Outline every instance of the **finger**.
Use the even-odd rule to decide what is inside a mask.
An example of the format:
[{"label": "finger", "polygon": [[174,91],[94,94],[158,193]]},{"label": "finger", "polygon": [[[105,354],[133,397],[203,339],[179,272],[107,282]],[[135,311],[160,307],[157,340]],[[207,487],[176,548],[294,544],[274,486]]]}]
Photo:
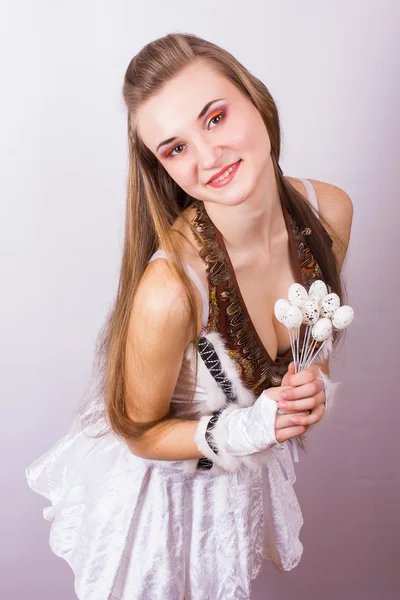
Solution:
[{"label": "finger", "polygon": [[277,402],[281,399],[279,395],[282,389],[283,390],[288,390],[293,389],[289,386],[278,386],[280,387],[273,388],[273,387],[263,391],[262,394],[267,397]]},{"label": "finger", "polygon": [[289,422],[295,425],[309,426],[319,422],[322,418],[324,414],[324,410],[325,410],[323,406],[319,406],[308,415],[298,415],[289,417]]},{"label": "finger", "polygon": [[289,376],[289,385],[296,386],[303,385],[307,383],[310,383],[320,377],[320,371],[318,367],[314,364],[304,370]]},{"label": "finger", "polygon": [[280,400],[278,403],[278,409],[282,410],[286,413],[296,411],[300,411],[315,410],[319,406],[325,404],[326,398],[325,393],[326,392],[322,391],[317,394],[313,396],[308,397],[293,401],[288,401],[284,403],[288,406],[283,406],[283,404]]},{"label": "finger", "polygon": [[279,393],[279,397],[283,402],[300,399],[316,395],[321,392],[324,388],[324,383],[321,379],[316,379],[312,382],[296,387],[289,387],[285,389],[281,389]]},{"label": "finger", "polygon": [[[279,429],[283,429],[288,427],[292,427],[295,425],[294,424],[291,419],[293,415],[280,415],[278,412],[276,417],[275,424],[275,428],[279,430]],[[306,417],[305,416],[309,415],[309,413],[305,411],[303,411],[297,414],[302,417]]]},{"label": "finger", "polygon": [[290,385],[290,376],[294,374],[295,373],[294,362],[295,361],[293,361],[289,363],[288,370],[282,380],[281,385]]},{"label": "finger", "polygon": [[297,437],[305,433],[308,429],[308,427],[300,426],[294,426],[290,427],[287,427],[278,431],[275,436],[278,442],[282,443],[292,438]]}]

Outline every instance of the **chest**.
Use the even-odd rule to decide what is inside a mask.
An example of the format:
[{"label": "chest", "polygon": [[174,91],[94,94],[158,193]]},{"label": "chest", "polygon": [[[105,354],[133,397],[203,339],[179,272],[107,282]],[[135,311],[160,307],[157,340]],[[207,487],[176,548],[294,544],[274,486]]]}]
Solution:
[{"label": "chest", "polygon": [[288,241],[281,244],[272,259],[256,259],[241,261],[232,262],[236,277],[236,290],[241,298],[242,305],[254,330],[273,362],[277,355],[284,355],[290,347],[289,333],[286,327],[275,318],[274,311],[275,302],[280,298],[287,298],[288,289],[296,280],[295,266],[290,251]]}]

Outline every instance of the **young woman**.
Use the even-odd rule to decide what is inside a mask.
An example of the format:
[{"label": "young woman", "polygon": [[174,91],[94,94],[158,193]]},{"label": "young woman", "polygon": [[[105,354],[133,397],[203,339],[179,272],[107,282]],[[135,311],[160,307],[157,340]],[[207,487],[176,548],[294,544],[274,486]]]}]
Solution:
[{"label": "young woman", "polygon": [[[182,600],[250,599],[250,584],[260,571],[263,559],[270,559],[283,572],[294,568],[300,561],[303,548],[298,536],[303,520],[294,490],[295,475],[287,441],[296,439],[304,450],[303,434],[322,419],[332,402],[334,385],[329,378],[328,359],[339,335],[317,361],[303,372],[294,373],[288,330],[274,318],[274,302],[285,297],[293,281],[307,286],[320,278],[345,301],[340,274],[350,236],[353,204],[345,192],[330,184],[284,176],[279,166],[280,126],[276,105],[265,86],[226,51],[194,35],[170,34],[145,46],[127,67],[123,91],[128,111],[129,165],[125,239],[118,295],[102,334],[98,355],[102,366],[102,397],[84,409],[66,436],[27,469],[28,485],[52,501],[44,516],[52,522],[50,542],[53,552],[67,560],[75,575],[75,589],[79,599]],[[286,405],[281,394],[287,391]]]}]

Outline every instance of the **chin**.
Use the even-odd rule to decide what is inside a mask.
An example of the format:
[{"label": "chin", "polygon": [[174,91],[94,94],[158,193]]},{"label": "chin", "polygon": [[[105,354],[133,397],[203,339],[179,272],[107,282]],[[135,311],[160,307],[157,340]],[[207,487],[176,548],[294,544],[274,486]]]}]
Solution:
[{"label": "chin", "polygon": [[250,197],[254,190],[255,186],[253,185],[243,186],[239,186],[235,189],[228,190],[229,186],[228,184],[226,191],[222,188],[218,190],[213,190],[211,187],[211,190],[218,193],[206,196],[204,193],[200,199],[206,204],[213,204],[229,206],[237,206],[241,204],[246,201],[246,199]]},{"label": "chin", "polygon": [[209,204],[213,204],[223,206],[237,206],[246,201],[247,195],[240,194],[236,194],[231,196],[227,195],[223,196],[222,193],[219,198],[215,198],[205,197],[201,198],[205,205]]}]

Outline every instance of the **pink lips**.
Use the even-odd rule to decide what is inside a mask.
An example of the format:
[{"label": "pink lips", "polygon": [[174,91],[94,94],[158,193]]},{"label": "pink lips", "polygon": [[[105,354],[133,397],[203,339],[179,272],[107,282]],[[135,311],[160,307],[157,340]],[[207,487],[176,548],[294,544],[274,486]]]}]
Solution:
[{"label": "pink lips", "polygon": [[[207,183],[213,187],[221,187],[225,185],[231,181],[235,175],[239,167],[241,160],[240,158],[240,160],[225,167],[218,173],[213,176]],[[226,177],[220,181],[217,182],[213,180],[217,179],[220,176],[228,169],[233,166],[234,167],[231,173]]]}]

